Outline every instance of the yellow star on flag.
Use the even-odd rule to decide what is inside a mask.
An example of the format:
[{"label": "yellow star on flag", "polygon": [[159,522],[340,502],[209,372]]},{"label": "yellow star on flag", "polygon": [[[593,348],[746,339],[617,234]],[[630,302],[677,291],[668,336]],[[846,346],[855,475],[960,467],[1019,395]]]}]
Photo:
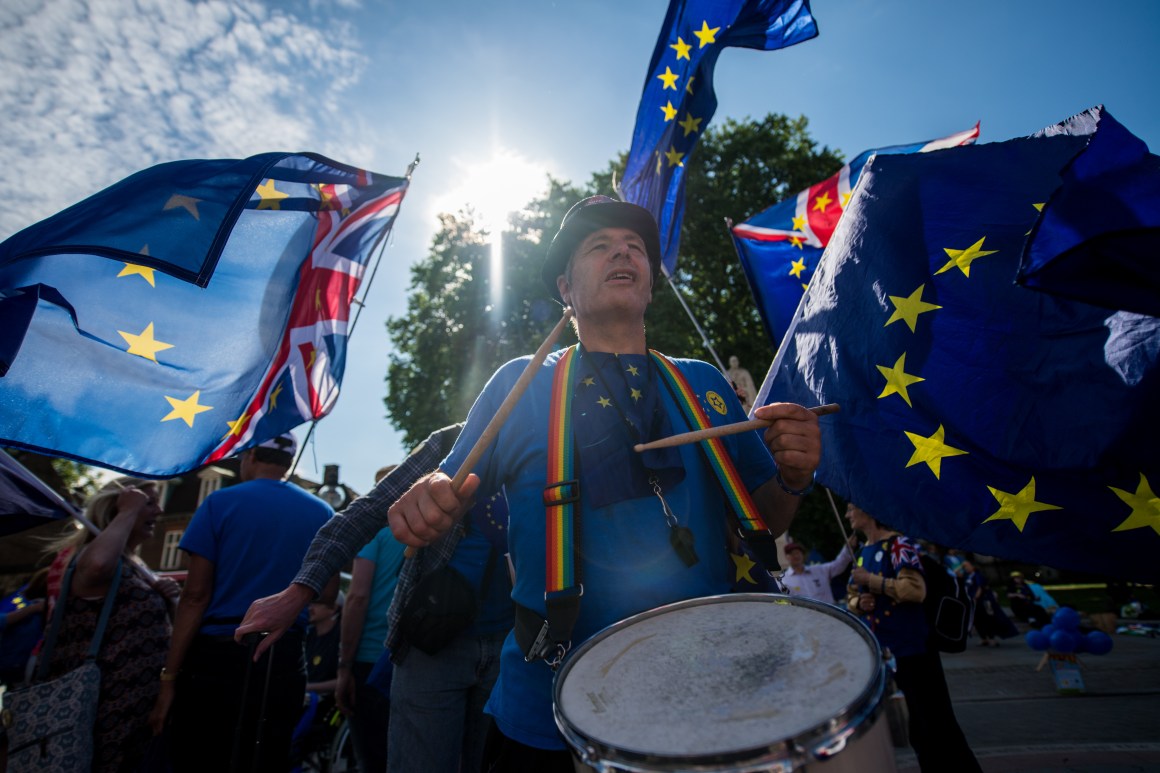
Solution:
[{"label": "yellow star on flag", "polygon": [[612,406],[611,400],[610,400],[602,395],[597,401],[601,406],[606,408]]},{"label": "yellow star on flag", "polygon": [[257,207],[258,210],[268,209],[273,210],[280,210],[280,202],[284,199],[289,198],[289,194],[276,190],[274,179],[268,179],[256,189],[261,199]]},{"label": "yellow star on flag", "polygon": [[166,211],[180,207],[186,209],[196,220],[200,220],[199,212],[197,207],[198,203],[203,200],[180,194],[173,194],[167,201],[162,210]]},{"label": "yellow star on flag", "polygon": [[668,162],[668,167],[679,166],[683,167],[683,153],[677,152],[673,146],[670,146],[670,150],[664,154]]},{"label": "yellow star on flag", "polygon": [[792,219],[792,228],[796,231],[803,231],[807,224],[807,217],[803,215],[799,216],[795,215]]},{"label": "yellow star on flag", "polygon": [[154,326],[152,322],[139,334],[133,334],[122,331],[117,331],[129,345],[127,352],[157,362],[156,353],[173,347],[173,344],[157,341],[154,337]]},{"label": "yellow star on flag", "polygon": [[659,108],[664,112],[666,122],[674,120],[678,113],[678,110],[672,106],[671,101],[668,101],[666,105]]},{"label": "yellow star on flag", "polygon": [[937,275],[956,267],[960,268],[964,275],[969,277],[970,267],[974,261],[986,255],[995,254],[998,250],[983,250],[982,246],[986,237],[983,237],[969,247],[963,250],[948,248],[943,249],[950,258],[947,264],[934,273]]},{"label": "yellow star on flag", "polygon": [[791,270],[789,271],[789,275],[800,279],[805,268],[804,258],[801,258],[791,263]]},{"label": "yellow star on flag", "polygon": [[677,90],[676,83],[678,75],[672,72],[670,68],[666,66],[666,72],[655,77],[662,80],[663,84],[663,90],[671,89],[673,90]]},{"label": "yellow star on flag", "polygon": [[581,381],[582,385],[587,386],[594,386],[594,378],[590,376],[591,377],[586,377]]},{"label": "yellow star on flag", "polygon": [[635,365],[630,365],[626,368],[626,372],[630,373],[633,376],[639,376],[639,370]]},{"label": "yellow star on flag", "polygon": [[754,584],[757,584],[750,572],[757,565],[754,561],[744,554],[736,554],[731,552],[730,555],[735,565],[735,582],[740,582],[744,580]]},{"label": "yellow star on flag", "polygon": [[797,236],[792,236],[788,239],[791,245],[796,247],[800,250],[803,249],[804,238]]},{"label": "yellow star on flag", "polygon": [[905,401],[907,405],[913,407],[908,391],[910,385],[924,381],[924,378],[911,375],[905,372],[905,365],[906,353],[904,352],[890,369],[880,365],[875,366],[886,379],[886,384],[882,392],[878,397],[880,399],[896,393]]},{"label": "yellow star on flag", "polygon": [[937,430],[928,438],[915,433],[905,432],[905,434],[915,447],[915,451],[906,465],[907,468],[925,462],[937,479],[941,479],[941,460],[944,458],[967,454],[967,452],[950,446],[945,443],[945,428],[940,424]]},{"label": "yellow star on flag", "polygon": [[691,61],[690,53],[691,45],[685,43],[681,37],[678,37],[676,43],[668,46],[676,51],[676,58],[678,61],[682,59],[689,60]]},{"label": "yellow star on flag", "polygon": [[840,205],[844,211],[845,207],[846,208],[852,195],[852,192],[845,192],[840,194]]},{"label": "yellow star on flag", "polygon": [[692,33],[699,39],[699,48],[703,48],[707,45],[712,44],[716,42],[715,37],[716,33],[720,30],[720,27],[710,29],[707,24],[707,21],[703,21],[701,30]]},{"label": "yellow star on flag", "polygon": [[633,387],[630,391],[630,395],[634,402],[639,401],[643,396],[642,391]]},{"label": "yellow star on flag", "polygon": [[213,407],[199,404],[200,390],[196,390],[190,397],[183,400],[166,395],[165,399],[170,403],[172,410],[160,422],[164,422],[177,419],[181,419],[192,429],[195,416],[203,412],[211,410]]},{"label": "yellow star on flag", "polygon": [[1032,205],[1037,211],[1042,212],[1046,202],[1042,202],[1038,203],[1033,203]]},{"label": "yellow star on flag", "polygon": [[1113,487],[1109,487],[1121,500],[1132,508],[1129,517],[1112,531],[1125,531],[1140,528],[1151,527],[1156,533],[1160,535],[1160,500],[1150,487],[1149,482],[1141,472],[1139,485],[1134,493]]},{"label": "yellow star on flag", "polygon": [[686,92],[691,95],[693,94],[693,83],[695,79],[695,76],[690,76],[687,82],[686,87]]},{"label": "yellow star on flag", "polygon": [[1029,482],[1019,493],[1010,494],[989,486],[987,488],[1000,504],[1000,509],[982,522],[985,523],[998,520],[1011,520],[1021,533],[1030,515],[1037,512],[1062,509],[1062,507],[1036,501],[1036,486],[1034,476]]},{"label": "yellow star on flag", "polygon": [[829,198],[828,193],[823,193],[816,198],[813,209],[819,211],[824,212],[829,204],[832,203],[832,199]]},{"label": "yellow star on flag", "polygon": [[117,278],[135,275],[139,275],[152,286],[155,287],[155,277],[153,268],[131,263],[124,263],[124,268],[117,274]]},{"label": "yellow star on flag", "polygon": [[893,296],[888,296],[895,307],[895,311],[885,324],[884,327],[889,325],[899,320],[904,320],[912,332],[916,331],[917,318],[920,314],[943,308],[940,306],[922,301],[921,297],[926,284],[920,284],[918,288],[907,297]]},{"label": "yellow star on flag", "polygon": [[703,119],[701,118],[694,118],[691,114],[687,114],[685,120],[677,124],[684,129],[684,136],[688,136],[691,132],[699,131],[699,125]]},{"label": "yellow star on flag", "polygon": [[232,436],[240,436],[246,423],[250,417],[249,413],[244,412],[236,421],[227,421],[227,425],[230,427],[229,431],[222,439]]},{"label": "yellow star on flag", "polygon": [[276,406],[277,400],[283,390],[283,384],[279,383],[271,393],[268,402],[270,412],[276,410],[277,404]]}]

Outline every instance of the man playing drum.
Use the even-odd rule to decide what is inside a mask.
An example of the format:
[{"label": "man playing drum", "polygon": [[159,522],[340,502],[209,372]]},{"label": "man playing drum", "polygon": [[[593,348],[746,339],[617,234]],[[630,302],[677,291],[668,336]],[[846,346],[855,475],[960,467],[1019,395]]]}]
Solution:
[{"label": "man playing drum", "polygon": [[507,638],[501,656],[501,674],[486,709],[496,721],[485,755],[485,770],[572,770],[571,756],[553,721],[552,675],[566,651],[618,620],[670,602],[728,592],[735,570],[727,555],[727,523],[761,556],[789,525],[820,461],[821,445],[816,416],[800,405],[774,404],[757,409],[756,417],[773,422],[763,435],[751,431],[700,444],[635,453],[633,445],[706,426],[742,421],[746,418],[727,380],[709,364],[692,360],[672,360],[647,350],[643,318],[661,265],[657,223],[646,209],[597,195],[571,207],[549,249],[541,275],[552,295],[573,309],[579,345],[548,355],[496,438],[457,493],[450,481],[526,365],[527,357],[507,363],[494,374],[472,408],[464,431],[439,471],[420,481],[389,510],[393,535],[407,545],[426,546],[460,519],[482,482],[484,492],[506,487],[511,512],[508,545],[515,572],[516,630]]}]

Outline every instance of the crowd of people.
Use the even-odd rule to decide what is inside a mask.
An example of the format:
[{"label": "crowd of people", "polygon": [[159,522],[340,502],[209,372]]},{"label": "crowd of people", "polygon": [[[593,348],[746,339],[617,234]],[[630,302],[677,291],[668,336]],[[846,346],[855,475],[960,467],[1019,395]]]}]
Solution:
[{"label": "crowd of people", "polygon": [[[297,446],[292,435],[279,436],[241,453],[240,482],[204,499],[180,542],[190,569],[183,589],[154,575],[134,555],[160,513],[156,485],[126,478],[105,487],[86,508],[100,535],[81,530],[59,549],[47,575],[46,597],[68,605],[50,656],[52,674],[76,667],[91,636],[105,595],[116,593],[101,661],[104,671],[93,770],[260,770],[285,772],[295,764],[295,732],[306,704],[323,717],[331,705],[348,716],[360,771],[573,771],[572,754],[557,729],[552,710],[552,676],[568,651],[613,623],[664,604],[729,592],[739,545],[774,571],[775,537],[787,531],[823,454],[817,416],[799,405],[774,403],[755,409],[769,428],[713,440],[720,468],[697,444],[635,453],[632,445],[747,417],[728,380],[708,363],[666,357],[647,348],[643,321],[661,265],[657,225],[646,209],[597,195],[574,205],[550,244],[541,276],[550,295],[573,311],[578,342],[533,365],[527,392],[459,489],[451,481],[531,359],[515,359],[494,373],[464,423],[437,430],[341,513],[286,480]],[[846,516],[854,532],[832,561],[809,565],[801,542],[784,545],[788,567],[780,577],[789,593],[847,607],[867,624],[895,663],[895,678],[910,707],[910,737],[923,770],[979,769],[954,716],[937,650],[928,646],[921,604],[926,591],[917,544],[851,503]],[[956,566],[972,589],[981,643],[993,645],[1013,632],[984,576],[967,560]],[[1040,623],[1048,610],[1018,575],[1007,595],[1017,618]],[[339,572],[354,566],[344,601],[338,599]]]}]

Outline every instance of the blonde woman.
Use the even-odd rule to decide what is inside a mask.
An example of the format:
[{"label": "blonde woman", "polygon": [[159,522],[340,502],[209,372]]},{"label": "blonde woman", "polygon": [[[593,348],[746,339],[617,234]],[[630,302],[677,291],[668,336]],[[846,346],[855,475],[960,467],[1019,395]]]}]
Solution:
[{"label": "blonde woman", "polygon": [[171,630],[170,608],[180,591],[174,581],[156,578],[133,552],[152,534],[161,509],[156,485],[148,481],[126,478],[107,484],[86,503],[85,515],[101,531],[97,536],[85,528],[59,542],[48,580],[50,601],[59,598],[63,577],[71,561],[76,563],[68,592],[62,627],[50,654],[49,675],[52,679],[75,668],[82,663],[93,636],[102,605],[119,568],[121,578],[98,656],[102,679],[94,736],[93,771],[136,770],[152,735],[147,720],[159,687],[157,678],[165,661]]}]

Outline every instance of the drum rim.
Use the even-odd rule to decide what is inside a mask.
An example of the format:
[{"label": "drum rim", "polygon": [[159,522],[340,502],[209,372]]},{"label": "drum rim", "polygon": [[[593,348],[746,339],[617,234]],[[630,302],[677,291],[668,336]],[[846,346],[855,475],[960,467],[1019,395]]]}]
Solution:
[{"label": "drum rim", "polygon": [[[730,771],[767,770],[771,762],[790,761],[795,765],[831,758],[873,728],[876,720],[885,709],[886,673],[881,647],[871,631],[861,619],[841,607],[807,598],[771,593],[729,593],[683,600],[643,611],[605,627],[570,652],[555,674],[553,682],[553,712],[557,727],[573,751],[588,765],[613,763],[627,770],[693,770],[701,766],[739,765]],[[741,602],[779,603],[809,608],[847,622],[870,646],[872,660],[878,665],[872,678],[842,711],[828,721],[795,736],[760,746],[709,755],[661,754],[623,749],[582,735],[563,714],[560,708],[561,691],[567,674],[582,655],[603,640],[640,621],[672,611],[711,604]],[[633,768],[633,764],[647,764],[651,767]]]}]

